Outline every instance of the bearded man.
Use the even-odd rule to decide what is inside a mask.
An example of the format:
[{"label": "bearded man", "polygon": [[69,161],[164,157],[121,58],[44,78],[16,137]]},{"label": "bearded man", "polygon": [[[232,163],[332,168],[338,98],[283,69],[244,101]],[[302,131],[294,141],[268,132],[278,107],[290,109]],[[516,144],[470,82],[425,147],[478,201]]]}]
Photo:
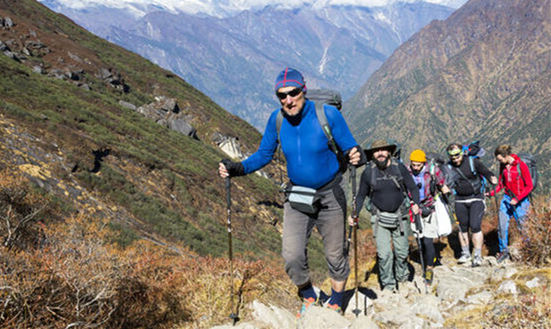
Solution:
[{"label": "bearded man", "polygon": [[367,159],[371,159],[371,164],[367,165],[361,177],[356,203],[356,209],[361,209],[366,197],[369,197],[369,208],[372,214],[371,219],[377,251],[379,271],[379,280],[383,290],[396,291],[398,283],[407,281],[410,273],[408,268],[407,259],[409,252],[408,237],[410,233],[409,214],[410,207],[414,214],[419,214],[419,190],[405,165],[391,156],[396,150],[396,145],[383,140],[377,140],[372,143],[371,148],[365,151]]}]

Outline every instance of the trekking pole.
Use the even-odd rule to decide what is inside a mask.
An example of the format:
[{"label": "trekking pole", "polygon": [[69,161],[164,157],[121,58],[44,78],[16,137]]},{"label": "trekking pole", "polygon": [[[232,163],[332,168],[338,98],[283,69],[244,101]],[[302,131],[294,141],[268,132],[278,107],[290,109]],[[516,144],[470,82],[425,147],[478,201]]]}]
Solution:
[{"label": "trekking pole", "polygon": [[416,236],[416,238],[418,246],[419,253],[421,266],[422,266],[423,274],[423,279],[425,282],[425,295],[426,293],[427,295],[428,291],[426,280],[426,271],[423,256],[424,258],[423,251],[422,242],[420,236],[422,232],[421,214],[414,214],[416,230],[417,231]]},{"label": "trekking pole", "polygon": [[227,220],[228,242],[228,251],[230,267],[230,301],[231,313],[229,316],[233,321],[233,325],[235,325],[239,319],[237,312],[234,313],[234,302],[233,279],[233,263],[232,240],[231,213],[231,178],[228,176],[225,183],[226,190],[227,208]]},{"label": "trekking pole", "polygon": [[[354,217],[356,211],[355,210],[356,205],[355,204],[356,196],[355,192],[356,188],[356,169],[353,165],[350,169],[350,173],[349,180],[351,182],[352,186],[352,217]],[[346,245],[344,253],[348,258],[352,237],[354,224],[352,224],[349,229],[347,237]]]},{"label": "trekking pole", "polygon": [[356,308],[352,311],[357,318],[361,311],[358,306],[358,294],[359,290],[358,269],[358,259],[357,238],[358,216],[356,206],[356,167],[351,165],[350,172],[350,178],[352,182],[352,216],[354,221],[352,229],[353,233],[354,243],[354,262],[355,284],[355,302]]}]

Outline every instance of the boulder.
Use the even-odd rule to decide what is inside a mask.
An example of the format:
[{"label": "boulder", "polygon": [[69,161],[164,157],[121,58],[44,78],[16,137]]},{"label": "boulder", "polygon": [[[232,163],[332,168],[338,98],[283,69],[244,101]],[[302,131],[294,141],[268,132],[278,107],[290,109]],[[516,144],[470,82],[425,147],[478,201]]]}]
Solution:
[{"label": "boulder", "polygon": [[489,291],[482,291],[482,292],[472,295],[468,296],[465,302],[469,304],[484,305],[488,303],[492,300],[493,296],[493,294]]},{"label": "boulder", "polygon": [[3,52],[5,56],[6,56],[14,60],[19,61],[20,61],[20,60],[16,53],[7,50]]},{"label": "boulder", "polygon": [[3,17],[5,18],[0,17],[0,26],[4,28],[5,29],[9,29],[15,25],[10,17]]},{"label": "boulder", "polygon": [[507,293],[515,295],[519,294],[518,293],[518,289],[515,282],[512,280],[506,280],[498,287],[497,291],[500,292]]},{"label": "boulder", "polygon": [[168,123],[168,127],[171,129],[181,133],[187,136],[189,136],[197,140],[198,140],[197,133],[196,129],[183,119],[181,118],[176,118],[178,119],[169,120]]},{"label": "boulder", "polygon": [[135,111],[137,110],[137,107],[133,104],[122,100],[118,100],[120,101],[118,102],[122,107]]},{"label": "boulder", "polygon": [[101,68],[97,74],[95,76],[103,80],[105,80],[111,77],[112,77],[111,71],[110,69],[102,68]]},{"label": "boulder", "polygon": [[218,144],[219,148],[230,157],[236,159],[244,159],[245,157],[244,153],[241,150],[241,148],[237,138],[233,137],[226,137],[219,143]]},{"label": "boulder", "polygon": [[10,49],[4,42],[0,41],[0,51],[4,52],[5,51],[9,51]]},{"label": "boulder", "polygon": [[[161,125],[195,139],[199,140],[196,129],[192,126],[184,116],[177,103],[176,99],[161,96],[156,97],[156,101],[151,103],[140,106],[136,109],[134,105],[123,102],[118,103],[128,108],[132,108],[143,115]],[[126,106],[122,104],[127,104]]]},{"label": "boulder", "polygon": [[541,285],[538,277],[536,277],[531,280],[526,282],[526,286],[531,289],[533,289]]},{"label": "boulder", "polygon": [[311,306],[301,316],[298,321],[297,328],[302,329],[317,329],[322,328],[345,329],[349,328],[351,322],[347,319],[333,310],[327,308],[315,306]]},{"label": "boulder", "polygon": [[295,325],[296,318],[294,314],[287,310],[278,307],[273,305],[267,306],[255,300],[251,303],[250,307],[252,310],[252,314],[256,321],[262,322],[268,325],[272,328],[293,328]]},{"label": "boulder", "polygon": [[433,322],[440,324],[444,324],[444,318],[441,313],[439,307],[440,302],[439,298],[433,295],[423,295],[415,300],[411,308],[414,313],[422,318],[428,319]]}]

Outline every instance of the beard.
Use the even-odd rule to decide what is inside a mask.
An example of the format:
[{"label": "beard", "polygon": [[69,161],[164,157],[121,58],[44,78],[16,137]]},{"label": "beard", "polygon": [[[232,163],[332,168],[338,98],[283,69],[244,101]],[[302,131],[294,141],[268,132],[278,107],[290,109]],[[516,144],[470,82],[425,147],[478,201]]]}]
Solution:
[{"label": "beard", "polygon": [[411,168],[411,172],[416,176],[418,176],[422,169],[418,170],[416,170],[410,167]]},{"label": "beard", "polygon": [[387,168],[388,160],[389,162],[389,157],[387,156],[383,158],[385,159],[379,160],[378,158],[374,159],[374,161],[378,169],[383,170]]}]

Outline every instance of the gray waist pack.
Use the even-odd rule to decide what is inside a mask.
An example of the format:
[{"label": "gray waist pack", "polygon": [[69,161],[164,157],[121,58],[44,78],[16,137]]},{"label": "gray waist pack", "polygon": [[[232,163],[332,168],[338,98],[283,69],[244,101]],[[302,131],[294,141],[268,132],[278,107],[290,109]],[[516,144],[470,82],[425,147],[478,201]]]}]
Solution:
[{"label": "gray waist pack", "polygon": [[393,213],[381,211],[378,211],[376,217],[377,215],[377,225],[381,226],[381,227],[393,229],[398,227],[400,223],[400,221],[403,217],[403,215],[401,211],[393,212]]},{"label": "gray waist pack", "polygon": [[316,194],[316,189],[300,186],[293,185],[291,188],[287,190],[288,196],[288,200],[292,208],[301,212],[308,214],[314,214],[318,212],[320,206],[319,201],[320,197]]}]

